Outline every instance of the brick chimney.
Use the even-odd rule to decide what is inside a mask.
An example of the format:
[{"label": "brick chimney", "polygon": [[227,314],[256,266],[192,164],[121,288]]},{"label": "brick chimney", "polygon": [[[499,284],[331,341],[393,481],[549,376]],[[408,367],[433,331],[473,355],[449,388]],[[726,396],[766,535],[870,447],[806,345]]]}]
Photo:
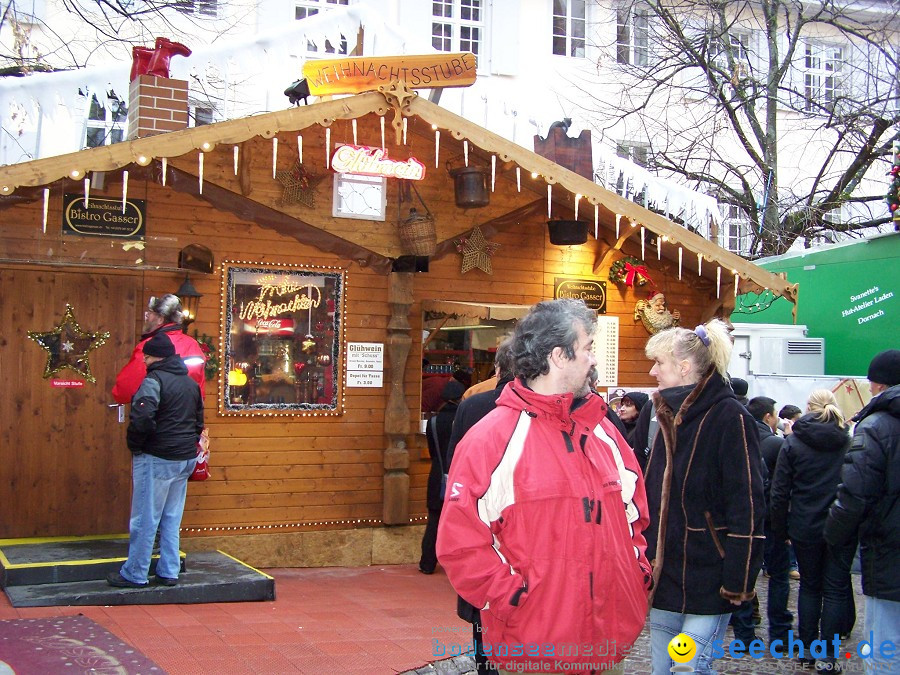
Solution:
[{"label": "brick chimney", "polygon": [[188,124],[188,81],[143,74],[131,81],[129,89],[129,107],[127,117],[127,140],[134,139],[187,128]]}]

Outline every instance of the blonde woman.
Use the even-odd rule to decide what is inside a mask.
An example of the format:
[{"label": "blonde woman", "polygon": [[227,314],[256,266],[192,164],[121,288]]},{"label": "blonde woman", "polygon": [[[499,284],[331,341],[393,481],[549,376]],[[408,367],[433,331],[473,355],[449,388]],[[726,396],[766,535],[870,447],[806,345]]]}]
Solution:
[{"label": "blonde woman", "polygon": [[698,673],[711,673],[715,641],[723,639],[731,612],[744,601],[753,599],[755,582],[761,565],[765,508],[758,437],[755,421],[737,399],[728,382],[727,371],[732,345],[726,323],[712,320],[691,330],[678,327],[659,332],[647,342],[646,355],[655,362],[650,372],[659,382],[659,391],[652,393],[652,405],[644,405],[634,432],[634,449],[647,457],[645,477],[650,519],[647,556],[653,562],[655,586],[650,613],[652,675],[669,674],[672,664],[668,650],[669,641],[682,631],[692,637],[698,650],[689,665]]},{"label": "blonde woman", "polygon": [[[835,497],[840,482],[842,465],[850,441],[844,418],[831,391],[822,389],[812,392],[808,401],[806,414],[796,421],[779,454],[771,487],[770,514],[772,530],[776,537],[793,542],[800,571],[800,586],[798,596],[799,636],[808,651],[799,657],[802,663],[811,664],[815,662],[808,649],[813,640],[822,639],[829,641],[847,630],[847,616],[851,614],[852,592],[850,584],[850,568],[855,550],[855,542],[832,548],[826,544],[823,534],[828,510]],[[833,652],[825,662],[834,662]]]}]

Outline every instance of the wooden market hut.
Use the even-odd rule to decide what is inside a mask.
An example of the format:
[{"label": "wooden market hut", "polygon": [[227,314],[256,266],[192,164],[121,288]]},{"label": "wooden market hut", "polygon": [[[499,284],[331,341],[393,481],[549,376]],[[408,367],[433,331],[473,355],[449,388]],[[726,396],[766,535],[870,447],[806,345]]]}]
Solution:
[{"label": "wooden market hut", "polygon": [[[418,435],[424,322],[443,315],[486,319],[552,297],[560,279],[605,283],[605,315],[618,317],[618,382],[634,386],[652,386],[643,349],[648,333],[632,314],[645,289],[608,280],[610,268],[625,256],[639,259],[687,327],[730,309],[737,291],[769,289],[796,302],[796,286],[730,253],[681,226],[422,98],[399,82],[390,88],[287,110],[156,135],[0,169],[0,367],[6,390],[0,400],[0,482],[5,486],[0,528],[3,537],[95,535],[127,531],[131,476],[121,420],[108,392],[141,331],[143,309],[149,296],[175,291],[186,276],[178,262],[181,251],[209,249],[215,262],[211,274],[192,272],[190,280],[202,296],[191,331],[211,338],[220,367],[206,386],[206,413],[212,440],[212,479],[190,485],[183,525],[185,550],[222,548],[259,567],[411,562],[417,560],[429,463],[423,435]],[[265,270],[329,275],[340,290],[326,316],[335,363],[325,362],[329,405],[293,407],[281,400],[243,411],[228,379],[238,368],[225,349],[240,327],[233,323],[232,270]],[[386,180],[384,220],[334,217],[332,155],[339,143],[385,148],[392,159],[416,158],[426,167],[423,181]],[[87,191],[90,200],[142,200],[146,225],[142,240],[74,231],[63,224],[63,210]],[[382,386],[348,386],[347,344],[384,346]],[[456,206],[453,170],[467,164],[485,170],[490,203],[477,209]],[[583,245],[557,246],[548,241],[548,216],[576,219],[588,220],[589,237]],[[74,370],[50,367],[73,357],[32,338],[52,332],[68,320],[68,329],[84,342]],[[399,238],[413,206],[431,216],[437,245],[426,258],[415,239]],[[477,225],[486,240],[462,258],[457,249]],[[296,326],[298,333],[322,333],[310,310],[308,326]],[[300,386],[287,364],[287,401]]]}]

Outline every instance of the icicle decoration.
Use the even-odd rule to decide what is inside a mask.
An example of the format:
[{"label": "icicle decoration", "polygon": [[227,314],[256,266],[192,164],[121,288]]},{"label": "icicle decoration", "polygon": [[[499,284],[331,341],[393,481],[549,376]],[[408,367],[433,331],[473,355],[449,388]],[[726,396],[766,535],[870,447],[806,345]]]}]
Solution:
[{"label": "icicle decoration", "polygon": [[383,116],[380,119],[381,143],[381,148],[383,152],[385,149],[385,120]]},{"label": "icicle decoration", "polygon": [[547,197],[548,215],[548,219],[552,218],[551,217],[552,190],[552,185],[548,183],[547,188]]},{"label": "icicle decoration", "polygon": [[89,208],[89,196],[91,181],[89,177],[86,177],[83,182],[84,182],[84,195],[83,204],[85,209]]},{"label": "icicle decoration", "polygon": [[496,155],[491,155],[491,192],[494,192],[495,188],[496,164]]},{"label": "icicle decoration", "polygon": [[278,137],[273,137],[272,156],[272,175],[273,181],[276,177],[277,161],[278,141]]},{"label": "icicle decoration", "polygon": [[621,214],[616,214],[616,235],[617,241],[620,236],[620,228]]},{"label": "icicle decoration", "polygon": [[735,272],[734,277],[734,294],[735,298],[736,298],[738,294],[739,282],[739,274]]},{"label": "icicle decoration", "polygon": [[42,232],[46,234],[48,215],[49,204],[50,188],[43,188],[43,217]]},{"label": "icicle decoration", "polygon": [[302,135],[298,134],[297,138],[298,150],[298,159],[301,164],[303,163],[303,140]]},{"label": "icicle decoration", "polygon": [[357,135],[358,131],[357,124],[357,120],[352,118],[351,123],[352,127],[353,143],[354,146],[358,145]]},{"label": "icicle decoration", "polygon": [[167,158],[163,157],[161,161],[162,177],[162,186],[166,186],[167,174]]},{"label": "icicle decoration", "polygon": [[645,260],[645,227],[641,225],[640,230],[641,254],[641,260]]},{"label": "icicle decoration", "polygon": [[404,118],[403,121],[403,126],[402,130],[403,136],[403,144],[407,146],[407,138],[408,122],[408,118]]},{"label": "icicle decoration", "polygon": [[716,286],[717,294],[717,298],[720,298],[721,273],[721,267],[717,267],[717,271],[716,275],[717,281]]},{"label": "icicle decoration", "polygon": [[679,245],[678,252],[678,279],[682,281],[683,254],[683,248]]},{"label": "icicle decoration", "polygon": [[599,239],[599,206],[595,204],[594,209],[594,213],[595,239]]},{"label": "icicle decoration", "polygon": [[657,235],[657,250],[658,260],[661,260],[661,245],[662,239],[661,235]]},{"label": "icicle decoration", "polygon": [[582,197],[581,194],[576,193],[574,200],[574,219],[578,221],[579,209],[579,203]]},{"label": "icicle decoration", "polygon": [[516,176],[517,192],[521,193],[521,169],[517,165],[516,170]]},{"label": "icicle decoration", "polygon": [[435,129],[435,168],[438,168],[439,164],[440,138],[440,131]]},{"label": "icicle decoration", "polygon": [[329,126],[325,131],[326,142],[325,145],[326,159],[325,163],[326,169],[330,169],[330,156],[331,134],[331,130]]},{"label": "icicle decoration", "polygon": [[235,145],[233,148],[233,163],[234,175],[236,176],[238,175],[239,159],[239,146]]},{"label": "icicle decoration", "polygon": [[466,138],[464,141],[464,163],[467,168],[469,164],[469,148],[468,141]]},{"label": "icicle decoration", "polygon": [[128,182],[129,172],[125,169],[122,176],[122,213],[125,213],[126,209]]},{"label": "icicle decoration", "polygon": [[698,253],[697,255],[698,261],[698,276],[702,276],[702,253]]},{"label": "icicle decoration", "polygon": [[199,194],[202,194],[203,188],[204,157],[204,153],[201,151],[198,156],[198,174]]}]

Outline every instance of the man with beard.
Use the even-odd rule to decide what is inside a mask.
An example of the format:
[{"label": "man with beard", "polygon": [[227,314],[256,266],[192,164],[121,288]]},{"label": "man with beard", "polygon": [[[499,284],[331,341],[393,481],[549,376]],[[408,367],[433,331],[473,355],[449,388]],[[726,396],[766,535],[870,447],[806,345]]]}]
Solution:
[{"label": "man with beard", "polygon": [[597,315],[581,301],[563,299],[538,303],[517,325],[511,343],[516,378],[501,391],[495,407],[462,438],[455,450],[438,538],[438,558],[458,594],[481,611],[485,655],[502,672],[623,672],[623,660],[643,627],[651,577],[643,531],[648,524],[645,493],[637,462],[624,437],[606,416],[607,404],[589,388],[596,377],[596,360],[592,347]]},{"label": "man with beard", "polygon": [[173,343],[176,353],[184,362],[187,367],[189,376],[199,385],[202,397],[204,395],[205,367],[205,356],[198,342],[182,332],[183,311],[179,298],[171,293],[160,297],[151,297],[144,313],[143,331],[140,340],[135,347],[131,358],[118,374],[112,392],[114,400],[121,404],[130,403],[133,397],[146,376],[147,370],[144,361],[143,345],[157,334],[165,334]]}]

